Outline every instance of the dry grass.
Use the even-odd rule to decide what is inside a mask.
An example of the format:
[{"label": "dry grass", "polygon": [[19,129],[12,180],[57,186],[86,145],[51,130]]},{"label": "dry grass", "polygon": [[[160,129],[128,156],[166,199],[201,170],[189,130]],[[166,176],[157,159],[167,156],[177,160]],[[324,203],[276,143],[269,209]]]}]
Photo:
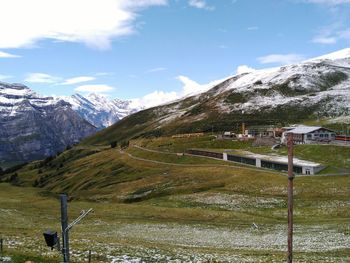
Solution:
[{"label": "dry grass", "polygon": [[[163,155],[132,148],[125,152],[105,147],[80,146],[64,153],[44,166],[34,163],[17,171],[22,187],[0,184],[0,235],[12,244],[6,247],[7,253],[17,255],[21,263],[25,257],[43,256],[36,262],[46,262],[58,261],[57,252],[49,252],[44,245],[41,233],[48,228],[59,230],[59,205],[57,197],[60,192],[67,192],[72,199],[69,205],[70,219],[77,217],[81,209],[92,208],[96,211],[71,231],[73,260],[80,262],[86,259],[86,251],[91,248],[94,252],[94,262],[120,262],[124,259],[154,262],[169,262],[176,259],[187,262],[280,262],[284,260],[286,245],[286,190],[287,178],[281,174],[260,170],[243,169],[238,166],[222,166],[222,161],[187,156]],[[350,260],[349,244],[350,240],[350,181],[348,176],[331,177],[296,177],[295,182],[295,218],[296,230],[295,245],[297,262],[338,262]],[[171,146],[156,146],[167,142],[165,138],[149,141],[136,141],[155,149]],[[168,148],[168,152],[176,152],[189,143],[185,140],[173,141],[172,148]],[[43,177],[41,188],[29,187],[33,182]],[[131,158],[128,153],[150,160],[142,161]],[[154,163],[150,161],[170,162],[176,165]],[[258,225],[259,229],[251,228],[253,222]],[[204,145],[209,142],[201,141],[196,144]]]}]

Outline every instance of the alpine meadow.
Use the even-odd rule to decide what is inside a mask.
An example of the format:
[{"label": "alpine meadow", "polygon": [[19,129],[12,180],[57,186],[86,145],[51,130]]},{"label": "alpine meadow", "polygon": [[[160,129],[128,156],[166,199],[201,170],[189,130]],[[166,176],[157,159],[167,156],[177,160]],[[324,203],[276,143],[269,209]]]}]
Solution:
[{"label": "alpine meadow", "polygon": [[350,1],[236,0],[110,0],[106,1],[60,0],[5,0],[0,3],[0,21],[0,263],[69,263],[92,262],[124,263],[285,262],[337,263],[350,261]]}]

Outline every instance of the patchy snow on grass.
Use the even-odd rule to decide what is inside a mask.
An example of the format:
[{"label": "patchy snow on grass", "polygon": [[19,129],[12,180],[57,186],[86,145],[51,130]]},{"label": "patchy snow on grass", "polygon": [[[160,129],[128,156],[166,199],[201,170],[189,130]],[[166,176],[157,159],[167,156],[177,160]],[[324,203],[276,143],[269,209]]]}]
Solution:
[{"label": "patchy snow on grass", "polygon": [[184,195],[172,198],[177,200],[194,203],[201,204],[217,206],[217,207],[228,210],[237,210],[235,211],[245,210],[248,208],[270,208],[278,206],[279,207],[285,203],[284,199],[280,198],[279,199],[270,197],[260,197],[256,196],[254,197],[246,195],[240,194],[235,194],[213,193],[196,193],[198,194]]}]

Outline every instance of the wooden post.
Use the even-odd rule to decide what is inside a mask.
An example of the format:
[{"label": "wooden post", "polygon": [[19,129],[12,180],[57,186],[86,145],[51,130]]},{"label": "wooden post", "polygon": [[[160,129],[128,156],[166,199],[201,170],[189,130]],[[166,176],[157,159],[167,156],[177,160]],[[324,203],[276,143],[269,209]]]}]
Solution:
[{"label": "wooden post", "polygon": [[0,238],[0,254],[3,255],[3,238]]},{"label": "wooden post", "polygon": [[91,263],[91,258],[92,254],[91,256],[91,250],[89,250],[88,258],[88,262]]},{"label": "wooden post", "polygon": [[287,263],[292,263],[293,255],[293,181],[294,177],[293,168],[293,134],[289,132],[288,137],[288,143],[287,141],[288,149],[288,258]]}]

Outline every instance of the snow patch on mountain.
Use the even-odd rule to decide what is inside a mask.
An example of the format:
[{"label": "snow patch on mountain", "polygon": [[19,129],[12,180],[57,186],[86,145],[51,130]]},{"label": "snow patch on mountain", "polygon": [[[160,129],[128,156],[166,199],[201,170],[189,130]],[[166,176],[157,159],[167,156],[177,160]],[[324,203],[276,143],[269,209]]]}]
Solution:
[{"label": "snow patch on mountain", "polygon": [[[350,90],[350,48],[299,63],[281,67],[252,71],[254,72],[242,74],[235,76],[233,81],[222,90],[217,90],[216,95],[226,91],[235,94],[239,94],[247,100],[230,105],[232,110],[240,110],[248,112],[255,111],[263,107],[268,107],[272,108],[290,103],[296,103],[313,105],[323,101],[330,100],[329,104],[333,103],[335,105],[327,107],[331,114],[337,115],[350,110],[349,102]],[[227,107],[223,100],[216,105]],[[291,94],[284,94],[289,92]]]},{"label": "snow patch on mountain", "polygon": [[142,109],[133,106],[131,100],[110,99],[103,95],[92,93],[85,97],[79,94],[75,94],[71,96],[59,96],[55,97],[47,96],[41,96],[26,86],[21,84],[12,84],[0,82],[0,114],[3,116],[15,116],[24,111],[33,107],[43,107],[59,105],[61,106],[70,107],[91,124],[100,129],[107,127],[113,124],[123,118]]},{"label": "snow patch on mountain", "polygon": [[62,100],[57,98],[41,96],[33,91],[25,85],[15,83],[11,84],[0,82],[0,113],[3,117],[5,115],[14,116],[21,112],[26,110],[26,108],[39,107],[44,107],[53,106],[59,104],[62,106],[63,104],[67,104],[66,106],[70,106],[69,105]]},{"label": "snow patch on mountain", "polygon": [[132,100],[124,100],[116,99],[110,100],[107,96],[99,94],[92,93],[85,97],[79,94],[75,94],[71,96],[67,97],[61,97],[62,99],[71,104],[73,109],[81,116],[92,124],[96,127],[100,129],[107,127],[113,124],[123,118],[127,116],[140,110],[140,108],[136,108],[132,106]]},{"label": "snow patch on mountain", "polygon": [[308,62],[308,61],[312,62],[326,60],[336,60],[349,59],[350,57],[350,48],[347,48],[334,52],[324,55],[310,59],[304,62]]}]

